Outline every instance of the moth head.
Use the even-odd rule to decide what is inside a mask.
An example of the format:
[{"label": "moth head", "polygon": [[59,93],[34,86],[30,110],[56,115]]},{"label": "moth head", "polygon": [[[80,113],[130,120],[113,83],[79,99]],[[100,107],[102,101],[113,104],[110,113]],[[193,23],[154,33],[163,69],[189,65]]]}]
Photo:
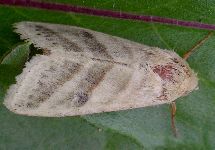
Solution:
[{"label": "moth head", "polygon": [[198,84],[198,80],[196,72],[195,74],[194,71],[189,68],[187,69],[189,69],[189,73],[191,73],[187,76],[188,77],[184,79],[181,84],[180,87],[183,92],[183,95],[181,96],[185,96],[187,95],[191,92],[195,90],[198,90],[199,89]]},{"label": "moth head", "polygon": [[[162,89],[160,95],[157,99],[164,100],[169,100],[171,101],[176,99],[179,97],[184,96],[193,91],[194,90],[198,89],[198,81],[197,74],[191,69],[186,61],[174,53],[170,52],[167,53],[172,57],[167,57],[163,58],[162,63],[154,64],[152,68],[153,72],[160,78],[162,85]],[[173,97],[170,100],[169,97]]]}]

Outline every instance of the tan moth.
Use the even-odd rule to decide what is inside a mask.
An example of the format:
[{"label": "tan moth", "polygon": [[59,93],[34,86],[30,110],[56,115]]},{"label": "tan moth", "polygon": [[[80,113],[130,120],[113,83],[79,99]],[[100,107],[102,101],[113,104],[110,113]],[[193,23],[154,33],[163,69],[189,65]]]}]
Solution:
[{"label": "tan moth", "polygon": [[45,55],[36,55],[28,62],[20,75],[16,77],[17,83],[11,86],[8,91],[4,102],[5,106],[10,110],[18,114],[33,116],[47,116],[52,117],[71,116],[123,110],[163,104],[172,102],[178,98],[186,95],[197,88],[198,80],[195,73],[192,71],[186,62],[174,52],[144,45],[124,39],[87,29],[72,26],[35,22],[20,22],[15,25],[15,31],[21,35],[21,38],[26,40],[45,51]]}]

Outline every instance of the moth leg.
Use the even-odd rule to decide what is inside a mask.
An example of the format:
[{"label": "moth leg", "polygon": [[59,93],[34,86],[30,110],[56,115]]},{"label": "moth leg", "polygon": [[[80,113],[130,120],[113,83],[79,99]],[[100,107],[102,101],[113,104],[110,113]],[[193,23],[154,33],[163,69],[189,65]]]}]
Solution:
[{"label": "moth leg", "polygon": [[206,42],[213,34],[212,30],[211,32],[208,33],[204,38],[200,40],[191,48],[183,55],[183,59],[186,60],[188,59],[195,50]]},{"label": "moth leg", "polygon": [[177,133],[175,124],[175,120],[176,108],[176,103],[175,102],[171,102],[171,123],[172,131],[174,136],[177,137]]}]

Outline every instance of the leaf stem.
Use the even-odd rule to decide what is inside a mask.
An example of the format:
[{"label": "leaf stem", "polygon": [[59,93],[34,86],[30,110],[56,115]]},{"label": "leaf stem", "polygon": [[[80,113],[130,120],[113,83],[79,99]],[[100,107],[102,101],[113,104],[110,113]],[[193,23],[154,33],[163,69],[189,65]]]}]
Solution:
[{"label": "leaf stem", "polygon": [[52,10],[62,11],[67,12],[71,12],[84,14],[98,16],[103,16],[108,17],[125,19],[142,21],[152,23],[158,23],[171,25],[187,27],[194,28],[210,30],[215,30],[215,25],[211,24],[207,24],[199,22],[189,21],[180,20],[156,16],[146,15],[140,15],[122,12],[120,11],[116,11],[97,9],[84,7],[71,5],[56,3],[50,3],[37,1],[27,0],[0,0],[0,4],[7,5],[17,6],[30,7],[45,9]]},{"label": "leaf stem", "polygon": [[176,108],[176,104],[177,103],[173,102],[171,104],[171,125],[174,137],[177,137],[177,132],[175,124],[175,120]]}]

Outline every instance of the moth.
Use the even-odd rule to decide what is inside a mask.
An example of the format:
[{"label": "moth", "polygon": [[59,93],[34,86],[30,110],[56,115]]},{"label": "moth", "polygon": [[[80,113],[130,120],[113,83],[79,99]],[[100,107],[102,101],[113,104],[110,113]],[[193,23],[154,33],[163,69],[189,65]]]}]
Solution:
[{"label": "moth", "polygon": [[25,40],[33,44],[35,47],[43,50],[44,54],[34,56],[31,60],[26,63],[22,73],[16,77],[16,83],[10,87],[5,98],[4,103],[7,108],[15,113],[24,115],[35,116],[61,117],[116,111],[158,105],[173,102],[178,98],[186,95],[198,87],[198,82],[197,76],[184,60],[173,51],[166,50],[155,47],[151,47],[128,40],[83,28],[73,26],[34,22],[20,22],[15,24],[15,32],[20,34],[21,39]]}]

